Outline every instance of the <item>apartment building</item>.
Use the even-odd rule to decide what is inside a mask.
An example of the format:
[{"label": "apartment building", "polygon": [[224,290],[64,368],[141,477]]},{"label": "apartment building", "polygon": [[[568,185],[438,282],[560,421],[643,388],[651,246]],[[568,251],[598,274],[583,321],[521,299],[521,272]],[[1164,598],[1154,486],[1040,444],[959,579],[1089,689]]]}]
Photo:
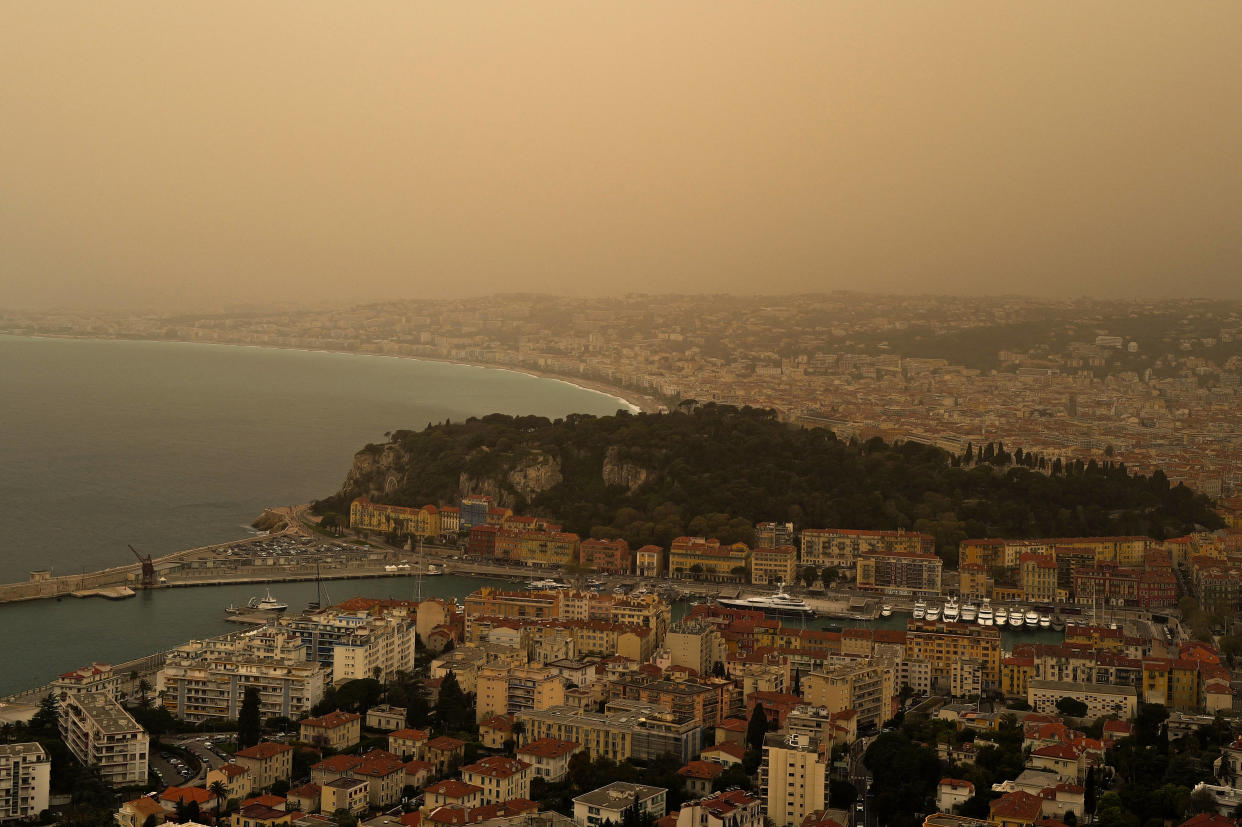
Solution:
[{"label": "apartment building", "polygon": [[329,672],[322,664],[306,661],[306,649],[300,645],[266,652],[254,651],[246,640],[236,640],[222,646],[187,645],[171,652],[157,678],[157,687],[161,690],[164,708],[175,717],[187,721],[228,720],[237,718],[247,689],[254,688],[259,692],[261,718],[280,717],[299,718],[322,699]]},{"label": "apartment building", "polygon": [[369,786],[368,781],[345,776],[321,785],[321,810],[326,813],[334,813],[339,810],[345,810],[355,816],[364,814],[368,810],[369,796]]},{"label": "apartment building", "polygon": [[372,502],[366,497],[360,497],[352,501],[350,509],[350,527],[356,530],[372,531],[385,534],[393,532],[420,537],[435,537],[443,533],[439,510],[435,505],[427,505],[417,508],[377,504]]},{"label": "apartment building", "polygon": [[628,782],[617,781],[574,798],[574,823],[580,827],[601,827],[607,822],[618,826],[622,823],[626,810],[636,805],[640,813],[649,815],[656,820],[663,818],[667,808],[667,789]]},{"label": "apartment building", "polygon": [[732,682],[722,679],[707,677],[696,681],[659,679],[647,674],[636,673],[611,681],[607,687],[609,699],[620,699],[656,705],[671,710],[675,715],[688,717],[701,726],[713,726],[732,713],[734,688]]},{"label": "apartment building", "polygon": [[864,553],[898,552],[902,553],[933,554],[935,546],[934,538],[930,535],[915,532],[895,531],[876,531],[841,529],[804,529],[801,534],[801,565],[817,567],[854,568],[857,560]]},{"label": "apartment building", "polygon": [[699,537],[680,537],[673,541],[669,554],[669,572],[671,577],[700,579],[712,582],[748,582],[751,567],[751,550],[745,544],[739,543],[730,546],[722,545],[719,540]]},{"label": "apartment building", "polygon": [[725,646],[716,625],[702,621],[683,619],[670,628],[665,638],[665,648],[669,651],[670,665],[696,670],[701,675],[710,674],[714,663],[725,659]]},{"label": "apartment building", "polygon": [[78,760],[87,766],[97,767],[104,782],[112,786],[124,786],[148,783],[149,736],[115,699],[105,693],[89,693],[67,698],[62,706],[60,718],[60,729],[63,741]]},{"label": "apartment building", "polygon": [[755,525],[755,541],[757,546],[767,548],[777,548],[794,544],[795,537],[794,524],[789,522],[782,523],[772,522],[760,522]]},{"label": "apartment building", "polygon": [[496,715],[513,714],[529,710],[540,710],[565,704],[565,682],[555,670],[538,666],[517,667],[485,668],[480,671],[477,682],[476,699],[476,721],[483,721]]},{"label": "apartment building", "polygon": [[778,583],[788,584],[796,581],[798,560],[797,550],[792,544],[776,548],[758,547],[753,550],[751,561],[751,583],[771,586]]},{"label": "apartment building", "polygon": [[49,805],[50,775],[50,759],[40,744],[32,743],[0,744],[0,822],[11,820],[35,820]]},{"label": "apartment building", "polygon": [[785,728],[789,734],[802,736],[807,739],[813,738],[822,743],[831,745],[848,744],[857,739],[858,715],[851,709],[833,712],[826,708],[807,705],[800,705],[790,710],[785,719]]},{"label": "apartment building", "polygon": [[526,725],[527,739],[536,740],[546,738],[573,741],[582,745],[592,760],[605,756],[619,762],[632,756],[640,760],[648,760],[669,752],[684,763],[698,756],[702,746],[701,726],[690,716],[678,715],[663,707],[645,703],[613,700],[609,702],[602,713],[566,706],[518,714],[517,721]]},{"label": "apartment building", "polygon": [[634,568],[633,561],[634,556],[625,539],[588,539],[580,543],[581,566],[603,573],[626,575],[631,574]]},{"label": "apartment building", "polygon": [[122,676],[114,671],[112,665],[100,663],[93,663],[88,666],[59,675],[52,685],[53,692],[58,698],[74,695],[102,692],[117,698],[122,680]]},{"label": "apartment building", "polygon": [[837,666],[824,671],[811,673],[802,678],[802,696],[808,704],[826,709],[832,714],[853,709],[857,715],[857,725],[864,728],[870,725],[879,726],[892,715],[892,700],[896,691],[894,684],[894,665],[891,661],[867,658],[854,663]]},{"label": "apartment building", "polygon": [[575,753],[583,751],[584,747],[579,742],[548,738],[542,738],[537,740],[529,741],[517,749],[516,753],[519,759],[531,765],[532,778],[536,777],[544,779],[548,783],[556,783],[564,779],[567,774],[570,760]]},{"label": "apartment building", "polygon": [[1052,555],[1029,552],[1020,557],[1020,579],[1024,600],[1039,603],[1051,603],[1057,601],[1058,581],[1057,559]]},{"label": "apartment building", "polygon": [[554,620],[561,619],[561,595],[555,591],[530,591],[526,592],[506,591],[490,587],[485,587],[472,593],[465,598],[465,607],[467,626],[473,618],[482,617],[528,620]]},{"label": "apartment building", "polygon": [[652,578],[664,577],[667,573],[666,552],[661,546],[647,545],[638,549],[635,553],[635,572],[639,577]]},{"label": "apartment building", "polygon": [[995,627],[981,627],[969,624],[918,621],[912,620],[908,623],[906,635],[906,660],[926,662],[934,690],[948,692],[951,688],[953,670],[958,662],[965,659],[980,660],[985,692],[999,687],[1001,638],[1001,631]]},{"label": "apartment building", "polygon": [[689,802],[677,811],[674,827],[760,827],[764,824],[763,799],[741,790],[719,792],[694,802]]},{"label": "apartment building", "polygon": [[941,590],[942,561],[934,554],[917,552],[869,551],[859,554],[856,564],[856,586],[861,589],[894,594],[939,595]]},{"label": "apartment building", "polygon": [[760,791],[766,814],[779,827],[799,827],[807,816],[816,811],[824,809],[828,800],[829,747],[817,739],[794,734],[771,733],[765,738],[759,775]]},{"label": "apartment building", "polygon": [[1087,717],[1092,719],[1116,714],[1122,720],[1132,719],[1137,712],[1139,697],[1138,688],[1130,686],[1113,686],[1097,684],[1086,684],[1041,680],[1031,680],[1028,685],[1027,701],[1036,712],[1047,714],[1058,714],[1056,703],[1064,697],[1069,697],[1087,704]]}]

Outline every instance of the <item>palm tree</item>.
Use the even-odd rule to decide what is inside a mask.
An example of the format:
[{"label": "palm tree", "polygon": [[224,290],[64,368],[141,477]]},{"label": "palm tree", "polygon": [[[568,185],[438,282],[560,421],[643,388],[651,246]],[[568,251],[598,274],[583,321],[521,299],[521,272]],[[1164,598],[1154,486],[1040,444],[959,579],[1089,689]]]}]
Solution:
[{"label": "palm tree", "polygon": [[221,780],[216,780],[209,785],[208,790],[216,797],[215,820],[218,824],[220,816],[221,805],[227,801],[229,794],[229,790],[226,784]]},{"label": "palm tree", "polygon": [[521,746],[523,740],[522,736],[526,735],[526,724],[521,721],[516,721],[512,724],[511,731],[515,745],[515,748]]},{"label": "palm tree", "polygon": [[152,688],[152,686],[146,678],[139,680],[138,687],[140,694],[140,703],[141,707],[146,708],[150,705],[148,694]]}]

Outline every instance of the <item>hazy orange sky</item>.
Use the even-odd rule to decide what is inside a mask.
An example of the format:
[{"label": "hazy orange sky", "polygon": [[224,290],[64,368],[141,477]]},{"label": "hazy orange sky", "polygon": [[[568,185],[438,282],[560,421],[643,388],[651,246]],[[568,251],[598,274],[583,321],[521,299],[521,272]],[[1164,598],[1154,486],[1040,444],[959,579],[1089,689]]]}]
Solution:
[{"label": "hazy orange sky", "polygon": [[1242,295],[1242,2],[966,2],[720,2],[549,2],[154,2],[41,0],[0,5],[0,306],[205,309],[244,301],[277,305],[529,290],[568,293],[858,290],[1059,295]]}]

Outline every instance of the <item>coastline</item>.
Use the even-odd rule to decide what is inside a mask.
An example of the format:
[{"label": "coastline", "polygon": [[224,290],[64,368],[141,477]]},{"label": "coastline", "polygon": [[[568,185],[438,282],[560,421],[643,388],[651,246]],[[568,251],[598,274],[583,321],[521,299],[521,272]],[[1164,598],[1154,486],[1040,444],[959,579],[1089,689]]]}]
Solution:
[{"label": "coastline", "polygon": [[301,352],[411,360],[420,362],[449,364],[488,370],[499,370],[554,381],[613,398],[634,413],[657,413],[664,405],[653,397],[597,380],[581,377],[563,375],[517,365],[499,364],[431,356],[419,356],[317,348],[308,348],[285,345],[252,344],[241,342],[209,342],[181,339],[155,339],[114,336],[109,337],[62,334],[31,334],[0,331],[0,335],[35,339],[142,342],[249,348],[264,350],[288,350]]}]

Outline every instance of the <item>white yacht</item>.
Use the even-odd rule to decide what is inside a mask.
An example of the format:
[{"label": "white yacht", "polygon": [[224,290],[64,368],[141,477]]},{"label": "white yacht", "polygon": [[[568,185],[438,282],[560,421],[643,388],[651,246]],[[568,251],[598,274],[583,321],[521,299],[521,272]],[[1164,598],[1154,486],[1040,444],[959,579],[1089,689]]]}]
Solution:
[{"label": "white yacht", "polygon": [[889,617],[893,614],[893,609],[892,605],[888,604],[882,604],[880,611],[880,617]]},{"label": "white yacht", "polygon": [[433,564],[428,564],[426,572],[426,576],[439,576],[443,575],[443,569],[439,565]]},{"label": "white yacht", "polygon": [[1039,624],[1040,628],[1050,628],[1052,624],[1052,618],[1050,614],[1045,613],[1039,616]]},{"label": "white yacht", "polygon": [[567,589],[569,586],[554,579],[542,579],[532,581],[529,585],[529,589],[534,590],[544,590]]},{"label": "white yacht", "polygon": [[985,603],[978,609],[977,620],[979,625],[987,627],[994,625],[994,614],[990,605]]},{"label": "white yacht", "polygon": [[957,622],[961,616],[960,608],[958,602],[951,596],[945,603],[942,611],[942,615],[945,622]]},{"label": "white yacht", "polygon": [[912,611],[912,619],[921,620],[926,617],[927,607],[926,601],[920,599],[915,601]]},{"label": "white yacht", "polygon": [[968,623],[972,623],[976,622],[979,612],[978,606],[968,601],[961,606],[961,621]]},{"label": "white yacht", "polygon": [[1009,626],[1012,628],[1021,628],[1024,626],[1025,618],[1024,610],[1020,607],[1014,607],[1009,613]]},{"label": "white yacht", "polygon": [[994,621],[996,626],[1006,626],[1008,623],[1008,611],[1003,607],[997,606],[994,611]]},{"label": "white yacht", "polygon": [[288,606],[276,600],[271,594],[270,588],[265,590],[265,595],[261,600],[253,596],[247,604],[247,608],[254,610],[261,611],[282,612],[287,610]]},{"label": "white yacht", "polygon": [[815,617],[816,613],[803,599],[791,596],[786,593],[782,584],[775,595],[759,595],[745,598],[723,599],[717,599],[718,605],[729,608],[756,610],[775,616],[810,617]]},{"label": "white yacht", "polygon": [[928,621],[935,621],[939,620],[941,610],[939,606],[935,605],[929,605],[926,610],[925,615],[925,619]]},{"label": "white yacht", "polygon": [[1039,613],[1032,609],[1028,609],[1025,614],[1025,624],[1033,628],[1039,626],[1040,617]]}]

